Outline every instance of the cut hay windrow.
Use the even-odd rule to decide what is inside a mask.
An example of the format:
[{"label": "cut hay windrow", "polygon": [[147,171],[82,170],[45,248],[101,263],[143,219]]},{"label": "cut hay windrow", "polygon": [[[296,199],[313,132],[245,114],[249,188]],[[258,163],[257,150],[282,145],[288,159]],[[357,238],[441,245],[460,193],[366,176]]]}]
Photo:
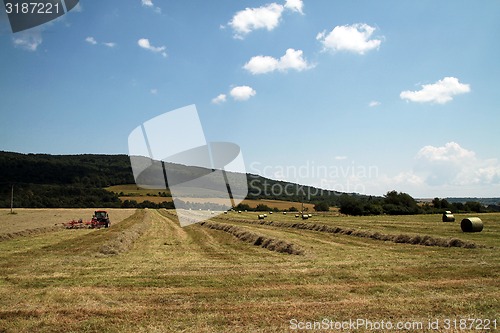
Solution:
[{"label": "cut hay windrow", "polygon": [[0,242],[9,240],[21,237],[25,237],[33,235],[35,235],[52,232],[63,230],[63,226],[53,226],[51,227],[45,227],[30,229],[14,232],[4,234],[0,234]]},{"label": "cut hay windrow", "polygon": [[135,219],[139,218],[136,223],[124,230],[119,232],[117,235],[107,242],[100,246],[99,251],[101,254],[110,255],[114,255],[122,253],[128,251],[132,246],[136,240],[146,232],[149,228],[151,224],[151,219],[142,210],[141,215],[137,213],[127,219]]},{"label": "cut hay windrow", "polygon": [[302,255],[304,252],[304,250],[295,244],[278,239],[259,234],[234,225],[225,224],[210,222],[201,222],[200,225],[211,229],[220,230],[230,234],[242,241],[273,251],[281,253],[285,253],[298,255]]},{"label": "cut hay windrow", "polygon": [[291,223],[272,221],[260,220],[254,221],[238,219],[238,220],[234,222],[240,222],[251,224],[267,225],[275,227],[290,228],[322,232],[345,235],[384,241],[390,241],[396,243],[429,246],[447,247],[472,248],[483,247],[473,242],[465,241],[455,238],[448,239],[439,237],[435,237],[427,235],[414,235],[402,234],[396,235],[386,234],[365,230],[356,230],[311,223]]}]

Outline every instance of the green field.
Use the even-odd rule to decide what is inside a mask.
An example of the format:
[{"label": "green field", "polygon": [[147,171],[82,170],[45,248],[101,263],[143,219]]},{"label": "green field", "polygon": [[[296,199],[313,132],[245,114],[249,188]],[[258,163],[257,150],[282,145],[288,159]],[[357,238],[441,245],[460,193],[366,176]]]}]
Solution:
[{"label": "green field", "polygon": [[[498,250],[500,235],[500,214],[479,214],[485,225],[481,233],[465,234],[460,231],[460,215],[455,223],[442,223],[439,215],[357,217],[314,214],[306,223],[352,230],[352,235],[292,228],[298,221],[294,214],[275,213],[266,219],[281,223],[279,227],[257,224],[257,213],[231,213],[212,218],[212,223],[235,228],[242,236],[240,240],[232,234],[197,224],[181,229],[173,211],[147,209],[110,217],[115,222],[110,229],[92,230],[49,229],[36,234],[22,234],[0,241],[0,332],[282,332],[295,331],[291,324],[327,320],[338,321],[365,319],[375,322],[416,322],[414,332],[438,332],[427,328],[428,321],[440,320],[440,332],[459,329],[444,329],[445,320],[457,320],[470,318],[496,320],[500,326],[500,257]],[[430,236],[436,239],[455,239],[473,244],[476,248],[413,245],[354,236],[354,231],[385,235]],[[250,243],[248,235],[257,235],[263,239],[292,244],[301,254],[284,253]],[[54,219],[53,210],[21,210],[14,218],[32,228],[35,220]],[[0,236],[12,222],[12,215],[0,210]],[[370,331],[365,326],[353,332]]]}]

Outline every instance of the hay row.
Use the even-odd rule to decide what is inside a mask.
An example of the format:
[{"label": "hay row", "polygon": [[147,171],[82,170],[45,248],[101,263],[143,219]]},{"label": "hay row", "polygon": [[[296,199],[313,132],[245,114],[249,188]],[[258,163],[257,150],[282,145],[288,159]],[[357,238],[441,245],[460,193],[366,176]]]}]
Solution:
[{"label": "hay row", "polygon": [[216,223],[212,222],[201,222],[200,225],[211,229],[220,230],[228,233],[232,235],[242,241],[273,251],[281,253],[286,253],[290,254],[301,255],[304,253],[304,250],[298,246],[292,243],[262,235],[249,231],[237,226],[225,224]]},{"label": "hay row", "polygon": [[[99,253],[107,255],[116,255],[130,250],[135,241],[140,237],[148,230],[151,225],[150,219],[146,219],[147,214],[141,214],[140,219],[134,224],[130,227],[123,231],[121,231],[111,240],[100,246]],[[134,214],[131,218],[135,218],[137,214]]]},{"label": "hay row", "polygon": [[10,240],[21,237],[25,237],[33,235],[35,235],[52,232],[63,230],[62,226],[53,226],[49,227],[44,227],[32,229],[28,229],[20,231],[10,233],[0,234],[0,242]]},{"label": "hay row", "polygon": [[465,241],[455,238],[449,239],[424,235],[412,235],[402,234],[396,235],[384,234],[377,232],[356,230],[311,223],[291,223],[260,220],[256,221],[240,220],[238,222],[271,226],[278,227],[291,228],[339,234],[371,239],[385,241],[390,241],[396,243],[400,243],[416,245],[430,246],[447,247],[472,248],[483,247],[473,242]]}]

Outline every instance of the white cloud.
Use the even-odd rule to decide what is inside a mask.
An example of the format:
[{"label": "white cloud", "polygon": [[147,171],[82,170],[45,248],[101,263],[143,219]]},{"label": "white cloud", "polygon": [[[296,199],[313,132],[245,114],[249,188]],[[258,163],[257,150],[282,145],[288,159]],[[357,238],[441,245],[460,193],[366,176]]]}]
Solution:
[{"label": "white cloud", "polygon": [[462,147],[457,143],[450,142],[441,147],[427,146],[421,148],[416,157],[417,163],[414,171],[423,175],[426,183],[433,186],[442,185],[468,186],[473,185],[496,185],[500,184],[500,163],[495,159],[482,159],[477,157],[475,153]]},{"label": "white cloud", "polygon": [[151,0],[141,0],[142,6],[147,7],[153,9],[156,13],[161,14],[161,8],[154,5],[153,1]]},{"label": "white cloud", "polygon": [[142,38],[138,40],[138,44],[140,47],[148,50],[155,53],[160,53],[163,57],[167,57],[166,48],[165,46],[156,47],[151,45],[148,39],[144,38]]},{"label": "white cloud", "polygon": [[374,101],[376,100],[372,101],[367,105],[370,107],[376,107],[382,104],[378,101]]},{"label": "white cloud", "polygon": [[219,94],[218,96],[212,99],[212,103],[215,104],[220,104],[226,102],[226,95],[224,94]]},{"label": "white cloud", "polygon": [[453,96],[470,92],[470,85],[460,83],[458,79],[454,77],[446,77],[432,84],[422,85],[422,89],[417,91],[404,91],[400,93],[400,98],[409,101],[422,103],[429,102],[433,103],[444,104],[452,100]]},{"label": "white cloud", "polygon": [[[85,41],[88,43],[94,45],[98,44],[97,40],[93,37],[90,36],[85,39]],[[101,44],[106,46],[110,48],[112,48],[116,46],[116,43],[112,42],[102,42]]]},{"label": "white cloud", "polygon": [[41,31],[38,29],[32,29],[16,33],[12,39],[14,46],[19,48],[33,52],[36,51],[39,45],[42,44],[43,39],[42,38]]},{"label": "white cloud", "polygon": [[154,95],[156,95],[158,93],[158,89],[154,88],[150,90],[150,93]]},{"label": "white cloud", "polygon": [[357,53],[361,55],[368,51],[379,48],[382,41],[381,39],[370,39],[376,29],[364,23],[349,25],[337,26],[330,32],[326,34],[326,30],[320,33],[315,37],[323,44],[325,50],[338,51],[344,51]]},{"label": "white cloud", "polygon": [[289,69],[293,69],[299,71],[309,69],[315,66],[310,64],[303,58],[303,51],[290,48],[286,52],[279,60],[270,56],[263,56],[261,55],[253,57],[242,67],[254,75],[258,74],[262,74],[270,72],[277,70],[285,72]]},{"label": "white cloud", "polygon": [[240,101],[244,101],[256,95],[256,91],[252,88],[248,86],[237,86],[233,88],[232,88],[230,92],[230,94],[233,98],[235,100]]},{"label": "white cloud", "polygon": [[[414,162],[410,169],[402,170],[394,174],[380,173],[362,180],[362,184],[368,194],[382,194],[394,190],[406,192],[415,197],[423,198],[442,197],[489,197],[498,196],[500,189],[500,161],[495,158],[481,158],[472,150],[463,147],[455,142],[448,142],[441,146],[426,145],[415,153]],[[350,185],[357,185],[354,181]]]},{"label": "white cloud", "polygon": [[285,8],[290,10],[294,12],[297,12],[303,15],[303,1],[301,0],[286,0],[286,2],[284,6]]},{"label": "white cloud", "polygon": [[94,37],[88,37],[84,40],[90,44],[95,45],[97,44],[97,42]]},{"label": "white cloud", "polygon": [[247,8],[244,10],[237,12],[228,23],[235,32],[235,38],[243,39],[245,35],[256,29],[267,29],[268,31],[272,30],[278,26],[284,7],[281,5],[274,3],[256,8]]},{"label": "white cloud", "polygon": [[335,160],[346,160],[347,158],[347,156],[335,156]]}]

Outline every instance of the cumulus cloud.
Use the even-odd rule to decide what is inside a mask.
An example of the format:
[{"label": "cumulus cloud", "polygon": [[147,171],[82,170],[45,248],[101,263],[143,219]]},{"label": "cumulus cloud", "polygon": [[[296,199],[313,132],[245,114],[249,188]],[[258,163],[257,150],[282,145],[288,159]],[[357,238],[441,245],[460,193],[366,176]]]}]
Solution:
[{"label": "cumulus cloud", "polygon": [[252,88],[248,86],[237,86],[233,88],[232,88],[230,92],[230,94],[233,98],[234,100],[239,101],[245,101],[252,97],[256,95],[256,91]]},{"label": "cumulus cloud", "polygon": [[226,95],[224,94],[219,94],[218,96],[212,99],[212,103],[215,104],[220,104],[226,102]]},{"label": "cumulus cloud", "polygon": [[303,1],[301,0],[286,0],[286,2],[284,6],[285,8],[290,10],[294,12],[297,12],[303,15]]},{"label": "cumulus cloud", "polygon": [[417,91],[402,91],[400,94],[400,98],[408,101],[423,103],[429,102],[432,103],[444,104],[452,100],[453,96],[470,92],[471,90],[469,84],[461,84],[458,79],[454,77],[446,77],[432,84],[422,85],[422,89]]},{"label": "cumulus cloud", "polygon": [[376,107],[382,104],[378,101],[374,101],[376,100],[372,101],[368,104],[370,108],[371,107]]},{"label": "cumulus cloud", "polygon": [[14,46],[25,50],[33,52],[37,50],[38,46],[42,44],[43,39],[42,38],[41,31],[38,29],[32,29],[16,33],[12,40]]},{"label": "cumulus cloud", "polygon": [[95,45],[97,44],[97,42],[94,37],[89,36],[89,37],[86,38],[85,41],[90,44]]},{"label": "cumulus cloud", "polygon": [[422,177],[427,185],[436,186],[450,185],[455,186],[463,186],[500,185],[500,164],[497,159],[482,159],[476,156],[475,152],[462,147],[457,142],[449,142],[440,147],[430,146],[424,146],[417,154],[414,172]]},{"label": "cumulus cloud", "polygon": [[145,38],[142,38],[138,40],[138,44],[140,47],[155,53],[160,53],[163,57],[167,57],[166,48],[165,46],[156,47],[152,45],[151,45],[149,40]]},{"label": "cumulus cloud", "polygon": [[285,73],[289,69],[293,69],[299,71],[309,69],[314,67],[314,65],[309,64],[306,59],[304,59],[302,50],[295,50],[291,48],[287,49],[286,53],[279,59],[269,56],[263,56],[261,55],[253,57],[242,67],[254,75],[258,74],[262,74],[272,72],[277,70]]},{"label": "cumulus cloud", "polygon": [[236,38],[244,38],[244,36],[254,30],[266,28],[268,31],[272,30],[278,26],[284,7],[275,3],[271,3],[257,8],[247,8],[244,10],[238,12],[233,16],[232,20],[228,23],[234,31]]},{"label": "cumulus cloud", "polygon": [[324,50],[353,52],[354,53],[363,54],[374,49],[378,49],[382,41],[381,39],[370,39],[377,28],[375,28],[364,23],[359,23],[359,24],[336,26],[333,30],[328,33],[324,31],[317,34],[316,39],[320,41],[323,44]]},{"label": "cumulus cloud", "polygon": [[463,147],[455,142],[448,142],[441,146],[427,145],[418,150],[415,155],[413,167],[408,170],[403,170],[394,175],[381,174],[369,179],[364,179],[363,184],[368,192],[381,194],[394,189],[409,193],[413,196],[425,198],[453,196],[457,197],[476,196],[483,197],[496,196],[500,190],[500,161],[495,158],[481,158],[472,150]]},{"label": "cumulus cloud", "polygon": [[437,147],[429,145],[420,149],[416,156],[417,163],[414,170],[416,174],[420,174],[428,185],[434,186],[447,185],[467,186],[474,185],[487,185],[500,184],[500,163],[495,159],[482,159],[477,157],[474,151],[469,150],[462,147],[457,142],[448,142],[443,146]]},{"label": "cumulus cloud", "polygon": [[154,95],[158,94],[158,89],[154,88],[152,89],[150,89],[150,93]]},{"label": "cumulus cloud", "polygon": [[285,9],[302,14],[303,14],[303,5],[302,0],[287,0],[285,5],[274,3],[267,4],[263,6],[254,8],[245,8],[244,10],[238,11],[228,23],[229,26],[233,29],[235,38],[242,39],[251,32],[258,29],[266,29],[270,31],[276,28],[279,24],[283,13]]},{"label": "cumulus cloud", "polygon": [[108,47],[112,48],[116,46],[116,43],[112,42],[103,42],[102,44]]},{"label": "cumulus cloud", "polygon": [[161,13],[161,8],[154,5],[153,1],[151,0],[141,0],[142,6],[147,7],[153,9],[157,13]]}]

